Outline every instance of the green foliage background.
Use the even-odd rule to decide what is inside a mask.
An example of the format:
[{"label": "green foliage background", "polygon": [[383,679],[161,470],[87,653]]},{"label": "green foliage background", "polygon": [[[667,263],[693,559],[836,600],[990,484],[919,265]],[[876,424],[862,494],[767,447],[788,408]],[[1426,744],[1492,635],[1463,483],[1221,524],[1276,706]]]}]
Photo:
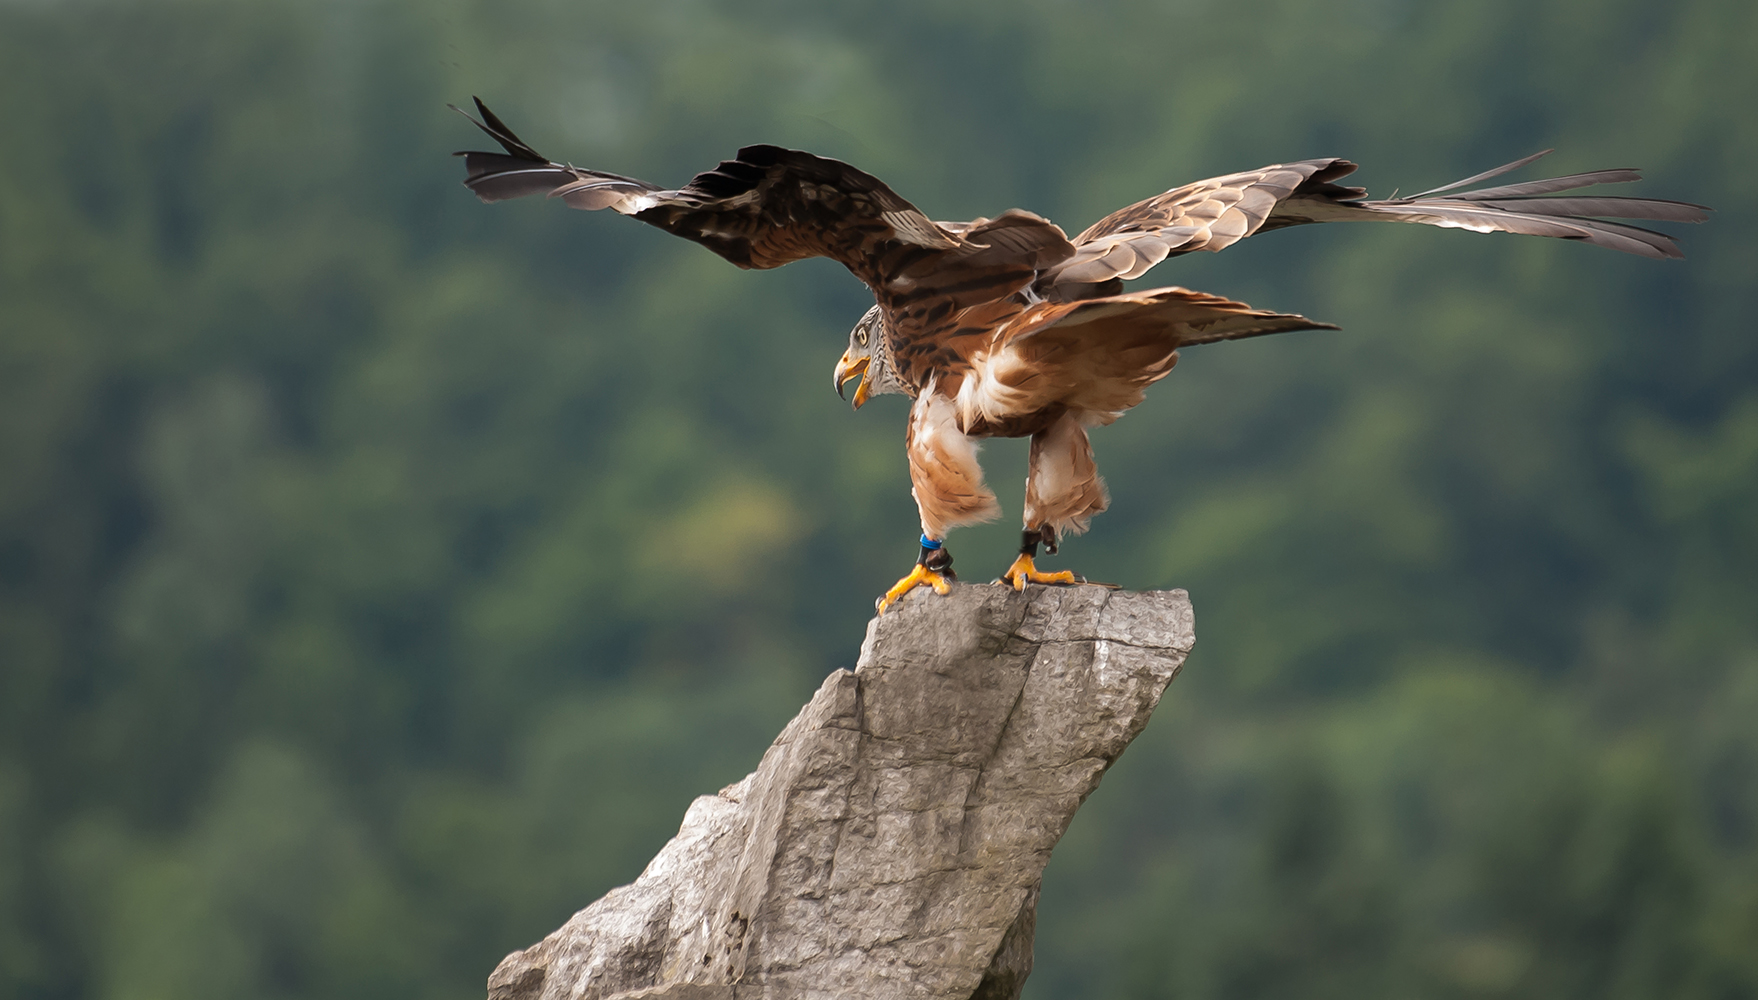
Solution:
[{"label": "green foliage background", "polygon": [[[1189,351],[1177,374],[1095,442],[1117,503],[1058,563],[1136,588],[1189,587],[1202,643],[1153,724],[1081,813],[1047,873],[1031,998],[1758,997],[1758,254],[1751,164],[1758,161],[1758,7],[1745,0],[1364,0],[609,3],[598,0],[0,0],[0,853],[0,998],[471,998],[495,962],[639,870],[696,796],[739,777],[828,669],[851,664],[873,599],[915,555],[897,399],[851,414],[824,385],[865,292],[826,261],[752,274],[627,220],[469,198],[447,153],[481,141],[442,105],[479,93],[549,155],[676,184],[747,141],[783,142],[855,160],[941,219],[1032,207],[1076,230],[1112,207],[1190,179],[1287,159],[1344,154],[1375,193],[1420,190],[1554,144],[1549,171],[1645,166],[1647,192],[1715,205],[1678,265],[1563,244],[1401,227],[1310,227],[1164,266],[1151,276],[1343,324],[1344,329]],[[1010,520],[954,537],[967,578],[999,572],[1017,538]],[[987,450],[992,479],[1016,511],[1023,449],[1004,441]]]}]

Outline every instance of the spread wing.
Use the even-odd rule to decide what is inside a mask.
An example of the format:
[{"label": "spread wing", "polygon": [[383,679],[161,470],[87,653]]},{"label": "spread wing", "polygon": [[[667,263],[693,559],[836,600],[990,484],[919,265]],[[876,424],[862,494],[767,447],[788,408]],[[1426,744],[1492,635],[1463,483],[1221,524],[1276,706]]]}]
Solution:
[{"label": "spread wing", "polygon": [[1299,330],[1338,328],[1299,315],[1270,312],[1218,296],[1174,286],[1071,302],[1040,302],[1027,307],[996,334],[992,350],[972,357],[971,374],[961,385],[958,400],[966,426],[1005,426],[1023,416],[1059,406],[1099,415],[1117,415],[1140,402],[1148,386],[1171,372],[1180,347]]},{"label": "spread wing", "polygon": [[1651,199],[1557,194],[1595,185],[1639,180],[1639,172],[1627,169],[1604,170],[1467,191],[1459,190],[1528,165],[1546,151],[1416,196],[1367,201],[1365,189],[1334,183],[1357,169],[1351,161],[1330,158],[1275,165],[1179,187],[1116,211],[1073,239],[1078,251],[1039,283],[1064,298],[1080,297],[1080,286],[1134,278],[1167,257],[1199,250],[1219,251],[1252,234],[1293,225],[1334,221],[1395,221],[1487,232],[1505,232],[1570,239],[1657,259],[1683,257],[1675,241],[1667,235],[1607,219],[1627,219],[1698,223],[1706,220],[1708,208],[1688,203]]},{"label": "spread wing", "polygon": [[1334,191],[1337,197],[1364,197],[1363,189],[1338,187],[1331,182],[1357,169],[1354,163],[1336,159],[1320,159],[1271,166],[1201,181],[1175,188],[1112,213],[1072,239],[1078,252],[1043,279],[1046,285],[1080,285],[1135,278],[1168,257],[1199,250],[1219,251],[1259,230],[1278,203],[1305,188]]},{"label": "spread wing", "polygon": [[486,202],[542,193],[584,210],[611,209],[700,244],[740,267],[767,269],[810,257],[829,257],[849,267],[894,312],[951,310],[1015,292],[1035,280],[1038,270],[1075,252],[1060,229],[1035,215],[1016,211],[957,233],[936,224],[880,180],[843,162],[770,145],[753,145],[675,190],[632,178],[550,161],[514,135],[480,100],[475,101],[482,120],[470,119],[501,146],[505,153],[466,151],[467,186]]}]

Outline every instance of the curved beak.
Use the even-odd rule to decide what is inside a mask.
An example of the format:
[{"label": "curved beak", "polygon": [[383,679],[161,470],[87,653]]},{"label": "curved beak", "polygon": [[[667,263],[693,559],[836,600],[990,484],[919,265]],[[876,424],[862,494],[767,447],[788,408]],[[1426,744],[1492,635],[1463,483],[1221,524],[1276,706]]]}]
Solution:
[{"label": "curved beak", "polygon": [[[863,376],[870,366],[870,359],[866,357],[851,360],[846,350],[833,372],[833,385],[840,399],[844,394],[844,389],[847,382],[857,377]],[[868,381],[864,377],[861,384],[855,392],[852,402],[853,409],[859,409],[869,398]]]}]

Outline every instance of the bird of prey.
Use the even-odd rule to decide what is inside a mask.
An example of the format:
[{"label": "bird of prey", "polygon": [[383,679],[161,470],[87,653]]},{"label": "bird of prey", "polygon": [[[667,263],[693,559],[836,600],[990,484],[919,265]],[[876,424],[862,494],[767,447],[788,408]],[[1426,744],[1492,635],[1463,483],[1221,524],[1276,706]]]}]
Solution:
[{"label": "bird of prey", "polygon": [[967,222],[934,222],[878,179],[845,163],[771,145],[752,145],[676,189],[549,160],[521,140],[478,99],[476,125],[505,152],[464,152],[468,188],[486,203],[541,193],[580,210],[611,209],[700,244],[741,268],[767,269],[814,256],[842,263],[871,290],[877,303],[856,324],[832,378],[838,393],[860,376],[852,402],[857,409],[875,394],[900,393],[913,398],[905,441],[922,531],[918,564],[877,602],[880,613],[918,585],[946,594],[954,577],[945,539],[952,528],[995,519],[1000,511],[977,462],[977,442],[986,437],[1030,437],[1021,551],[1001,578],[1015,587],[1085,582],[1071,572],[1042,572],[1034,564],[1040,544],[1050,553],[1109,504],[1089,447],[1088,429],[1110,423],[1142,400],[1146,388],[1171,373],[1181,347],[1267,334],[1336,327],[1177,286],[1126,292],[1123,285],[1173,255],[1220,251],[1251,235],[1296,225],[1341,221],[1387,221],[1568,239],[1652,258],[1683,257],[1672,237],[1608,218],[1701,223],[1706,207],[1673,201],[1562,192],[1640,179],[1633,169],[1611,169],[1488,187],[1472,187],[1535,161],[1543,152],[1420,194],[1369,201],[1365,189],[1338,184],[1358,166],[1341,158],[1322,158],[1272,165],[1180,186],[1122,208],[1073,237],[1037,214],[1017,209]]}]

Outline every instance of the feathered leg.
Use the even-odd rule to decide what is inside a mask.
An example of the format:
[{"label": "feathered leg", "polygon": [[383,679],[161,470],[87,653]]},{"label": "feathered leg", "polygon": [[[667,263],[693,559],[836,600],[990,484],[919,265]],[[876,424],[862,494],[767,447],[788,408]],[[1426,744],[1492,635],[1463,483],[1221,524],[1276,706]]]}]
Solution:
[{"label": "feathered leg", "polygon": [[1035,559],[1040,542],[1054,555],[1061,535],[1084,533],[1091,517],[1107,508],[1109,498],[1092,457],[1090,444],[1079,414],[1071,411],[1032,437],[1025,499],[1023,540],[1020,555],[1001,578],[1021,591],[1027,582],[1072,584],[1085,581],[1071,571],[1046,573],[1036,570]]},{"label": "feathered leg", "polygon": [[1000,512],[993,493],[986,487],[977,457],[976,441],[959,430],[953,401],[935,392],[932,386],[920,393],[911,414],[906,440],[914,496],[920,513],[922,529],[922,550],[915,567],[876,603],[880,614],[915,587],[926,584],[942,595],[948,592],[955,577],[951,570],[952,555],[942,546],[947,533],[952,528],[994,519]]}]

